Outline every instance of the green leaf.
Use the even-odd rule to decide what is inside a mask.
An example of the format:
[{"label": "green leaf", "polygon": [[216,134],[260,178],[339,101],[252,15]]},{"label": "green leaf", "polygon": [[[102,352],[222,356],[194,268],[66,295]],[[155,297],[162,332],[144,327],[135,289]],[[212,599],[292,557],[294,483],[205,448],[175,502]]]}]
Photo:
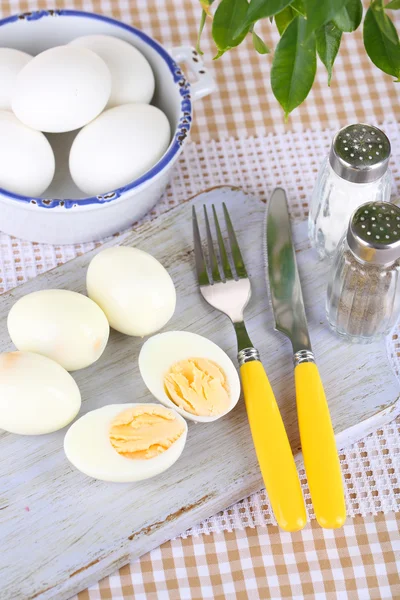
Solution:
[{"label": "green leaf", "polygon": [[306,16],[306,11],[303,0],[293,0],[293,1],[290,6],[294,11],[303,16]]},{"label": "green leaf", "polygon": [[203,10],[205,11],[208,16],[212,16],[211,13],[210,8],[214,1],[215,0],[200,0],[200,5],[201,5]]},{"label": "green leaf", "polygon": [[253,31],[252,33],[252,37],[253,45],[255,49],[259,54],[264,55],[270,53],[270,49],[260,37]]},{"label": "green leaf", "polygon": [[249,26],[244,27],[248,4],[247,0],[222,0],[217,9],[214,16],[212,26],[212,35],[218,49],[218,53],[215,59],[219,57],[228,50],[239,45],[243,41],[249,30]]},{"label": "green leaf", "polygon": [[275,15],[275,22],[280,35],[282,36],[283,33],[287,27],[295,17],[298,13],[293,10],[292,6],[288,6],[282,11],[281,11]]},{"label": "green leaf", "polygon": [[298,106],[305,100],[313,84],[316,71],[316,44],[314,35],[306,37],[307,21],[299,15],[288,25],[281,38],[276,49],[272,65],[271,76],[271,85],[274,95],[285,111],[285,118]]},{"label": "green leaf", "polygon": [[347,1],[348,0],[305,0],[305,3],[307,15],[307,38],[314,31],[322,26],[329,21],[343,8]]},{"label": "green leaf", "polygon": [[396,10],[400,9],[400,0],[393,0],[386,5],[384,6],[385,10],[387,9]]},{"label": "green leaf", "polygon": [[340,46],[342,36],[342,32],[333,22],[329,22],[316,31],[316,46],[318,55],[328,71],[328,85],[330,85],[332,74],[332,68]]},{"label": "green leaf", "polygon": [[394,77],[400,82],[400,43],[394,44],[387,36],[383,34],[376,20],[376,13],[371,6],[366,14],[363,31],[364,45],[368,55],[373,63],[384,72]]},{"label": "green leaf", "polygon": [[382,33],[394,44],[398,43],[399,40],[397,32],[391,20],[388,15],[384,12],[382,3],[380,0],[372,2],[371,7],[374,13],[375,19],[378,26]]},{"label": "green leaf", "polygon": [[299,14],[305,17],[305,8],[303,0],[293,0],[291,4],[281,11],[275,15],[275,20],[279,33],[281,36],[291,21]]},{"label": "green leaf", "polygon": [[201,18],[199,27],[197,40],[196,47],[197,52],[201,55],[203,55],[203,53],[200,47],[201,36],[205,25],[207,14],[203,9],[202,11]]},{"label": "green leaf", "polygon": [[359,26],[362,19],[363,9],[362,0],[348,0],[346,4],[339,12],[334,15],[333,21],[339,29],[343,32],[352,32],[356,30]]},{"label": "green leaf", "polygon": [[283,10],[287,6],[293,1],[291,0],[250,0],[246,17],[246,23],[250,24],[261,19],[272,16]]}]

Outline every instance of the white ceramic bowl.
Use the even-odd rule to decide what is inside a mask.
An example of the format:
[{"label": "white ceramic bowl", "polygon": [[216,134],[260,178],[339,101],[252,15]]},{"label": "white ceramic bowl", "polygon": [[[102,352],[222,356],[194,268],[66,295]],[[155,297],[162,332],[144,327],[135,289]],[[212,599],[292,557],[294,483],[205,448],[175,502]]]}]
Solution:
[{"label": "white ceramic bowl", "polygon": [[[49,138],[54,145],[56,160],[56,176],[50,187],[41,198],[33,198],[17,195],[0,188],[0,230],[20,238],[32,241],[56,244],[78,243],[100,239],[127,227],[151,209],[158,200],[165,189],[171,176],[171,170],[187,141],[192,122],[192,101],[211,93],[215,84],[205,69],[198,54],[190,47],[182,47],[167,51],[157,42],[141,31],[123,23],[101,15],[70,10],[50,10],[22,14],[0,20],[0,47],[16,48],[34,55],[53,46],[66,44],[78,36],[93,34],[105,34],[118,37],[132,44],[142,52],[150,63],[155,75],[156,89],[152,103],[165,112],[171,124],[172,138],[169,148],[157,164],[140,178],[121,188],[114,190],[105,190],[103,195],[94,197],[83,197],[71,180],[68,170],[68,150],[76,133],[59,134],[57,140]],[[197,80],[191,85],[184,76],[177,62],[183,62]]]}]

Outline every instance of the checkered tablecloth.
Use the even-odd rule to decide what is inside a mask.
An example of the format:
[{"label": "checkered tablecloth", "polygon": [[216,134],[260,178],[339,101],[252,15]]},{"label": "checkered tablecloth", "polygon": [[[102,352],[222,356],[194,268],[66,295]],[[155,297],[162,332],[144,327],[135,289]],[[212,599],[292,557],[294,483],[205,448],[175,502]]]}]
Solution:
[{"label": "checkered tablecloth", "polygon": [[357,517],[346,524],[342,530],[322,530],[314,521],[303,530],[293,534],[282,532],[276,526],[262,527],[173,540],[147,554],[133,564],[125,566],[116,574],[103,580],[97,585],[79,594],[78,600],[226,600],[304,600],[397,600],[400,596],[399,571],[400,534],[399,522],[394,513],[365,518]]},{"label": "checkered tablecloth", "polygon": [[[263,512],[263,500],[246,500],[199,527],[195,523],[191,534],[168,542],[77,596],[78,600],[196,600],[209,599],[248,600],[269,599],[386,600],[400,598],[399,562],[400,552],[398,505],[400,491],[399,454],[376,446],[391,436],[399,435],[400,422],[395,422],[370,442],[364,441],[347,455],[357,457],[366,486],[350,490],[364,515],[367,494],[372,515],[351,517],[340,531],[324,531],[312,520],[303,531],[293,534],[282,532],[272,525],[262,526],[268,520]],[[196,145],[188,146],[171,187],[156,212],[164,210],[208,182],[234,183],[265,197],[266,187],[277,183],[285,186],[292,197],[292,215],[303,218],[307,211],[307,188],[300,179],[309,180],[317,165],[310,165],[308,178],[298,156],[310,150],[317,130],[322,153],[332,131],[349,122],[396,123],[400,104],[400,87],[374,67],[361,49],[361,34],[345,34],[330,89],[326,85],[326,72],[320,64],[314,89],[302,107],[295,111],[285,126],[282,112],[269,87],[270,57],[256,55],[249,40],[211,65],[215,49],[206,29],[202,45],[207,65],[213,70],[218,87],[214,94],[196,104],[192,140]],[[139,27],[169,47],[195,42],[200,12],[197,0],[75,0],[60,2],[2,0],[0,7],[2,15],[42,8],[75,8],[108,14]],[[0,293],[37,274],[88,250],[91,244],[61,249],[48,246],[27,244],[0,234]],[[282,173],[279,161],[279,151],[293,154],[294,173]],[[273,46],[278,39],[267,19],[257,31]],[[390,496],[381,495],[370,483],[383,477]],[[395,185],[400,186],[400,172],[395,170]],[[197,159],[197,170],[192,167]]]}]

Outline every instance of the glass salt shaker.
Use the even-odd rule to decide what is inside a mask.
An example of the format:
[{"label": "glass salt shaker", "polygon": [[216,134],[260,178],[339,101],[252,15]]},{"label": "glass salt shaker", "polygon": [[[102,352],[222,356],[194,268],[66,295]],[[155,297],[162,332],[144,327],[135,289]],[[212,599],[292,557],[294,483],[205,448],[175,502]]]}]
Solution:
[{"label": "glass salt shaker", "polygon": [[312,197],[309,218],[309,238],[321,258],[332,256],[347,226],[351,215],[357,207],[366,202],[377,201],[389,201],[391,189],[391,174],[388,165],[391,149],[389,138],[377,127],[364,124],[354,124],[345,127],[338,132],[333,139],[329,155],[322,163]]},{"label": "glass salt shaker", "polygon": [[387,334],[395,324],[400,314],[400,208],[392,203],[370,202],[358,208],[351,217],[347,232],[343,237],[336,251],[331,269],[327,295],[326,307],[328,322],[333,330],[352,342],[365,343],[374,341]]}]

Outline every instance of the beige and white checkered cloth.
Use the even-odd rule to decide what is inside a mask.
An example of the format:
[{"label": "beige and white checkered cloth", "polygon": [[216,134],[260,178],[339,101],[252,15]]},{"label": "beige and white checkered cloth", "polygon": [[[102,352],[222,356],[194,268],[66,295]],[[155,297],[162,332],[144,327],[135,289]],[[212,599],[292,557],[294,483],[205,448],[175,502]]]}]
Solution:
[{"label": "beige and white checkered cloth", "polygon": [[399,521],[391,514],[365,518],[356,517],[341,530],[323,530],[313,522],[302,531],[292,534],[280,531],[276,526],[262,527],[174,540],[143,556],[141,560],[120,569],[119,573],[103,580],[97,585],[78,595],[79,600],[267,600],[304,600],[398,600],[400,593],[398,566],[400,548]]},{"label": "beige and white checkered cloth", "polygon": [[[341,458],[346,467],[347,499],[354,514],[374,513],[369,516],[354,516],[340,531],[324,531],[313,521],[301,532],[289,535],[272,525],[260,526],[271,521],[267,500],[263,494],[257,494],[200,525],[195,524],[190,534],[167,543],[80,594],[78,600],[200,600],[204,599],[261,600],[271,599],[384,600],[400,598],[399,562],[400,554],[398,509],[400,495],[399,422],[395,422],[346,451]],[[283,115],[269,88],[270,57],[256,55],[249,41],[211,65],[219,88],[215,93],[197,104],[192,140],[197,144],[188,146],[172,184],[153,217],[205,187],[217,184],[236,184],[264,198],[274,185],[285,185],[290,197],[292,216],[303,219],[308,209],[307,200],[320,157],[325,152],[333,131],[347,122],[362,121],[386,124],[398,144],[399,87],[373,67],[361,48],[361,36],[345,33],[331,88],[326,87],[326,74],[321,64],[313,91],[303,106],[292,114],[288,125],[284,126]],[[197,0],[76,0],[70,2],[22,1],[9,0],[0,3],[2,15],[41,8],[75,8],[108,14],[143,29],[168,47],[195,42],[200,12]],[[25,243],[0,234],[0,293],[89,249],[92,245],[59,248]],[[272,45],[277,42],[267,19],[257,31]],[[208,64],[215,51],[207,30],[202,45]],[[395,189],[400,190],[399,162],[393,164]],[[394,340],[390,349],[395,360],[400,351]],[[282,156],[286,157],[291,171],[282,168]]]}]

